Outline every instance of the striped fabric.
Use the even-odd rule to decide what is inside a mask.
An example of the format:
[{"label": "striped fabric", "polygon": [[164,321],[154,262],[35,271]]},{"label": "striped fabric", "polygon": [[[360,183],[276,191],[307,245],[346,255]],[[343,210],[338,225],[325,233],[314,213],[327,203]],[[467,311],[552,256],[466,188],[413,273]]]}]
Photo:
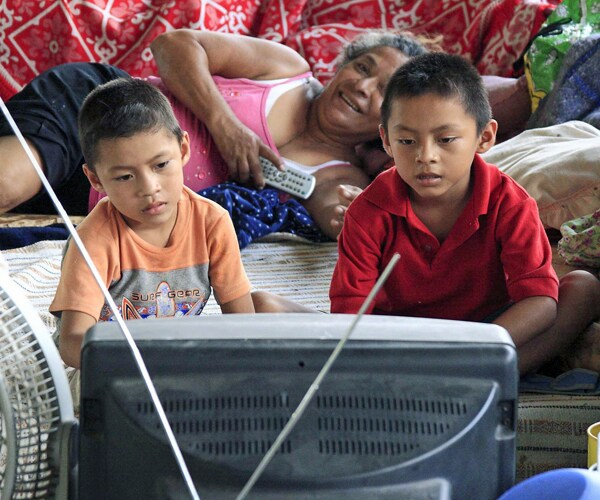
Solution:
[{"label": "striped fabric", "polygon": [[518,409],[516,478],[519,481],[540,473],[553,469],[573,467],[583,468],[587,467],[587,428],[593,423],[600,421],[600,396],[584,396],[521,394]]},{"label": "striped fabric", "polygon": [[[254,243],[242,251],[242,258],[246,271],[254,290],[262,290],[278,294],[311,308],[325,312],[329,312],[328,288],[337,255],[336,243],[306,244],[305,240],[289,235],[271,237],[272,242]],[[60,263],[65,241],[42,241],[29,246],[0,252],[9,269],[10,276],[23,288],[24,292],[34,305],[51,331],[55,329],[55,318],[47,311],[54,294],[60,274]],[[212,295],[202,314],[219,314],[220,310]]]}]

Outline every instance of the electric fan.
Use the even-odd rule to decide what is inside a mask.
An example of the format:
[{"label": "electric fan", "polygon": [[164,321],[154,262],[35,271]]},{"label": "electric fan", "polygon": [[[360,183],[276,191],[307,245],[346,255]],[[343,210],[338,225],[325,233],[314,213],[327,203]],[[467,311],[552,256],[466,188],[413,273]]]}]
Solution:
[{"label": "electric fan", "polygon": [[71,439],[77,426],[68,382],[60,356],[49,331],[31,304],[6,273],[0,273],[0,499],[11,499],[48,498],[67,499],[74,489],[69,487],[70,480],[75,477],[70,471]]}]

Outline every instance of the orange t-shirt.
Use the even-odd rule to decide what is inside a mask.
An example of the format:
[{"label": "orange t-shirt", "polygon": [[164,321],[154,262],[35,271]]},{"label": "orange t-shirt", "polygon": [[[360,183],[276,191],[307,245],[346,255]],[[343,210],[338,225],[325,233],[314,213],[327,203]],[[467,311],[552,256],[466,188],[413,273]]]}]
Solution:
[{"label": "orange t-shirt", "polygon": [[[76,229],[124,319],[200,315],[213,289],[218,303],[223,304],[249,293],[250,284],[243,267],[235,231],[227,210],[185,188],[178,206],[177,220],[166,247],[156,247],[143,240],[127,226],[122,216],[107,199],[102,200]],[[70,310],[86,313],[102,322],[115,318],[76,245],[69,244],[62,263],[62,271],[56,294],[49,311],[59,316],[61,311]]]}]

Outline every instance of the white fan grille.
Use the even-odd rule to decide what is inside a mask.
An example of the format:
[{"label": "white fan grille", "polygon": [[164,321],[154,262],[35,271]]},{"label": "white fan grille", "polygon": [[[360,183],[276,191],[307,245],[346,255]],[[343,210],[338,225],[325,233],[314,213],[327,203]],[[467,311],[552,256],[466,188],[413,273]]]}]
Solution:
[{"label": "white fan grille", "polygon": [[[53,436],[59,432],[60,411],[52,374],[39,342],[31,326],[32,322],[21,305],[17,306],[3,288],[0,292],[0,375],[10,408],[0,408],[1,414],[0,447],[0,491],[4,494],[12,492],[12,499],[46,498],[52,495],[57,482],[56,473],[58,450],[52,450]],[[51,336],[47,330],[44,335]]]}]

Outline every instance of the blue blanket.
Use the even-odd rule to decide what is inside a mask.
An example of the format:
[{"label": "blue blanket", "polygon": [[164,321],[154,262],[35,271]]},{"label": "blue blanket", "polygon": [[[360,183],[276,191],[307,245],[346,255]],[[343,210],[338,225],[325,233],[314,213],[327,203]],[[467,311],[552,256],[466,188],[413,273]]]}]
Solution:
[{"label": "blue blanket", "polygon": [[52,225],[40,226],[12,227],[0,228],[0,250],[5,250],[27,246],[42,240],[58,240],[67,239],[68,235],[68,231],[64,224],[57,223]]},{"label": "blue blanket", "polygon": [[[304,207],[297,200],[280,201],[280,192],[274,189],[255,190],[231,183],[225,183],[200,191],[199,194],[216,202],[225,208],[230,213],[237,235],[240,248],[245,248],[251,241],[274,232],[285,232],[298,235],[315,242],[321,242],[330,241],[319,229]],[[45,226],[14,227],[0,228],[0,250],[5,250],[27,246],[42,240],[59,240],[68,238],[68,232],[64,224],[53,224]]]},{"label": "blue blanket", "polygon": [[565,56],[559,73],[551,91],[540,102],[539,106],[529,120],[527,128],[533,128],[544,127],[572,120],[584,121],[600,129],[600,68],[600,33],[576,41],[570,48]]},{"label": "blue blanket", "polygon": [[314,242],[320,242],[331,241],[320,230],[305,208],[295,199],[284,201],[279,200],[281,194],[278,190],[266,188],[261,190],[248,188],[232,183],[224,183],[199,191],[199,194],[216,202],[229,212],[235,228],[240,248],[245,248],[251,241],[274,232],[285,232],[298,235]]}]

